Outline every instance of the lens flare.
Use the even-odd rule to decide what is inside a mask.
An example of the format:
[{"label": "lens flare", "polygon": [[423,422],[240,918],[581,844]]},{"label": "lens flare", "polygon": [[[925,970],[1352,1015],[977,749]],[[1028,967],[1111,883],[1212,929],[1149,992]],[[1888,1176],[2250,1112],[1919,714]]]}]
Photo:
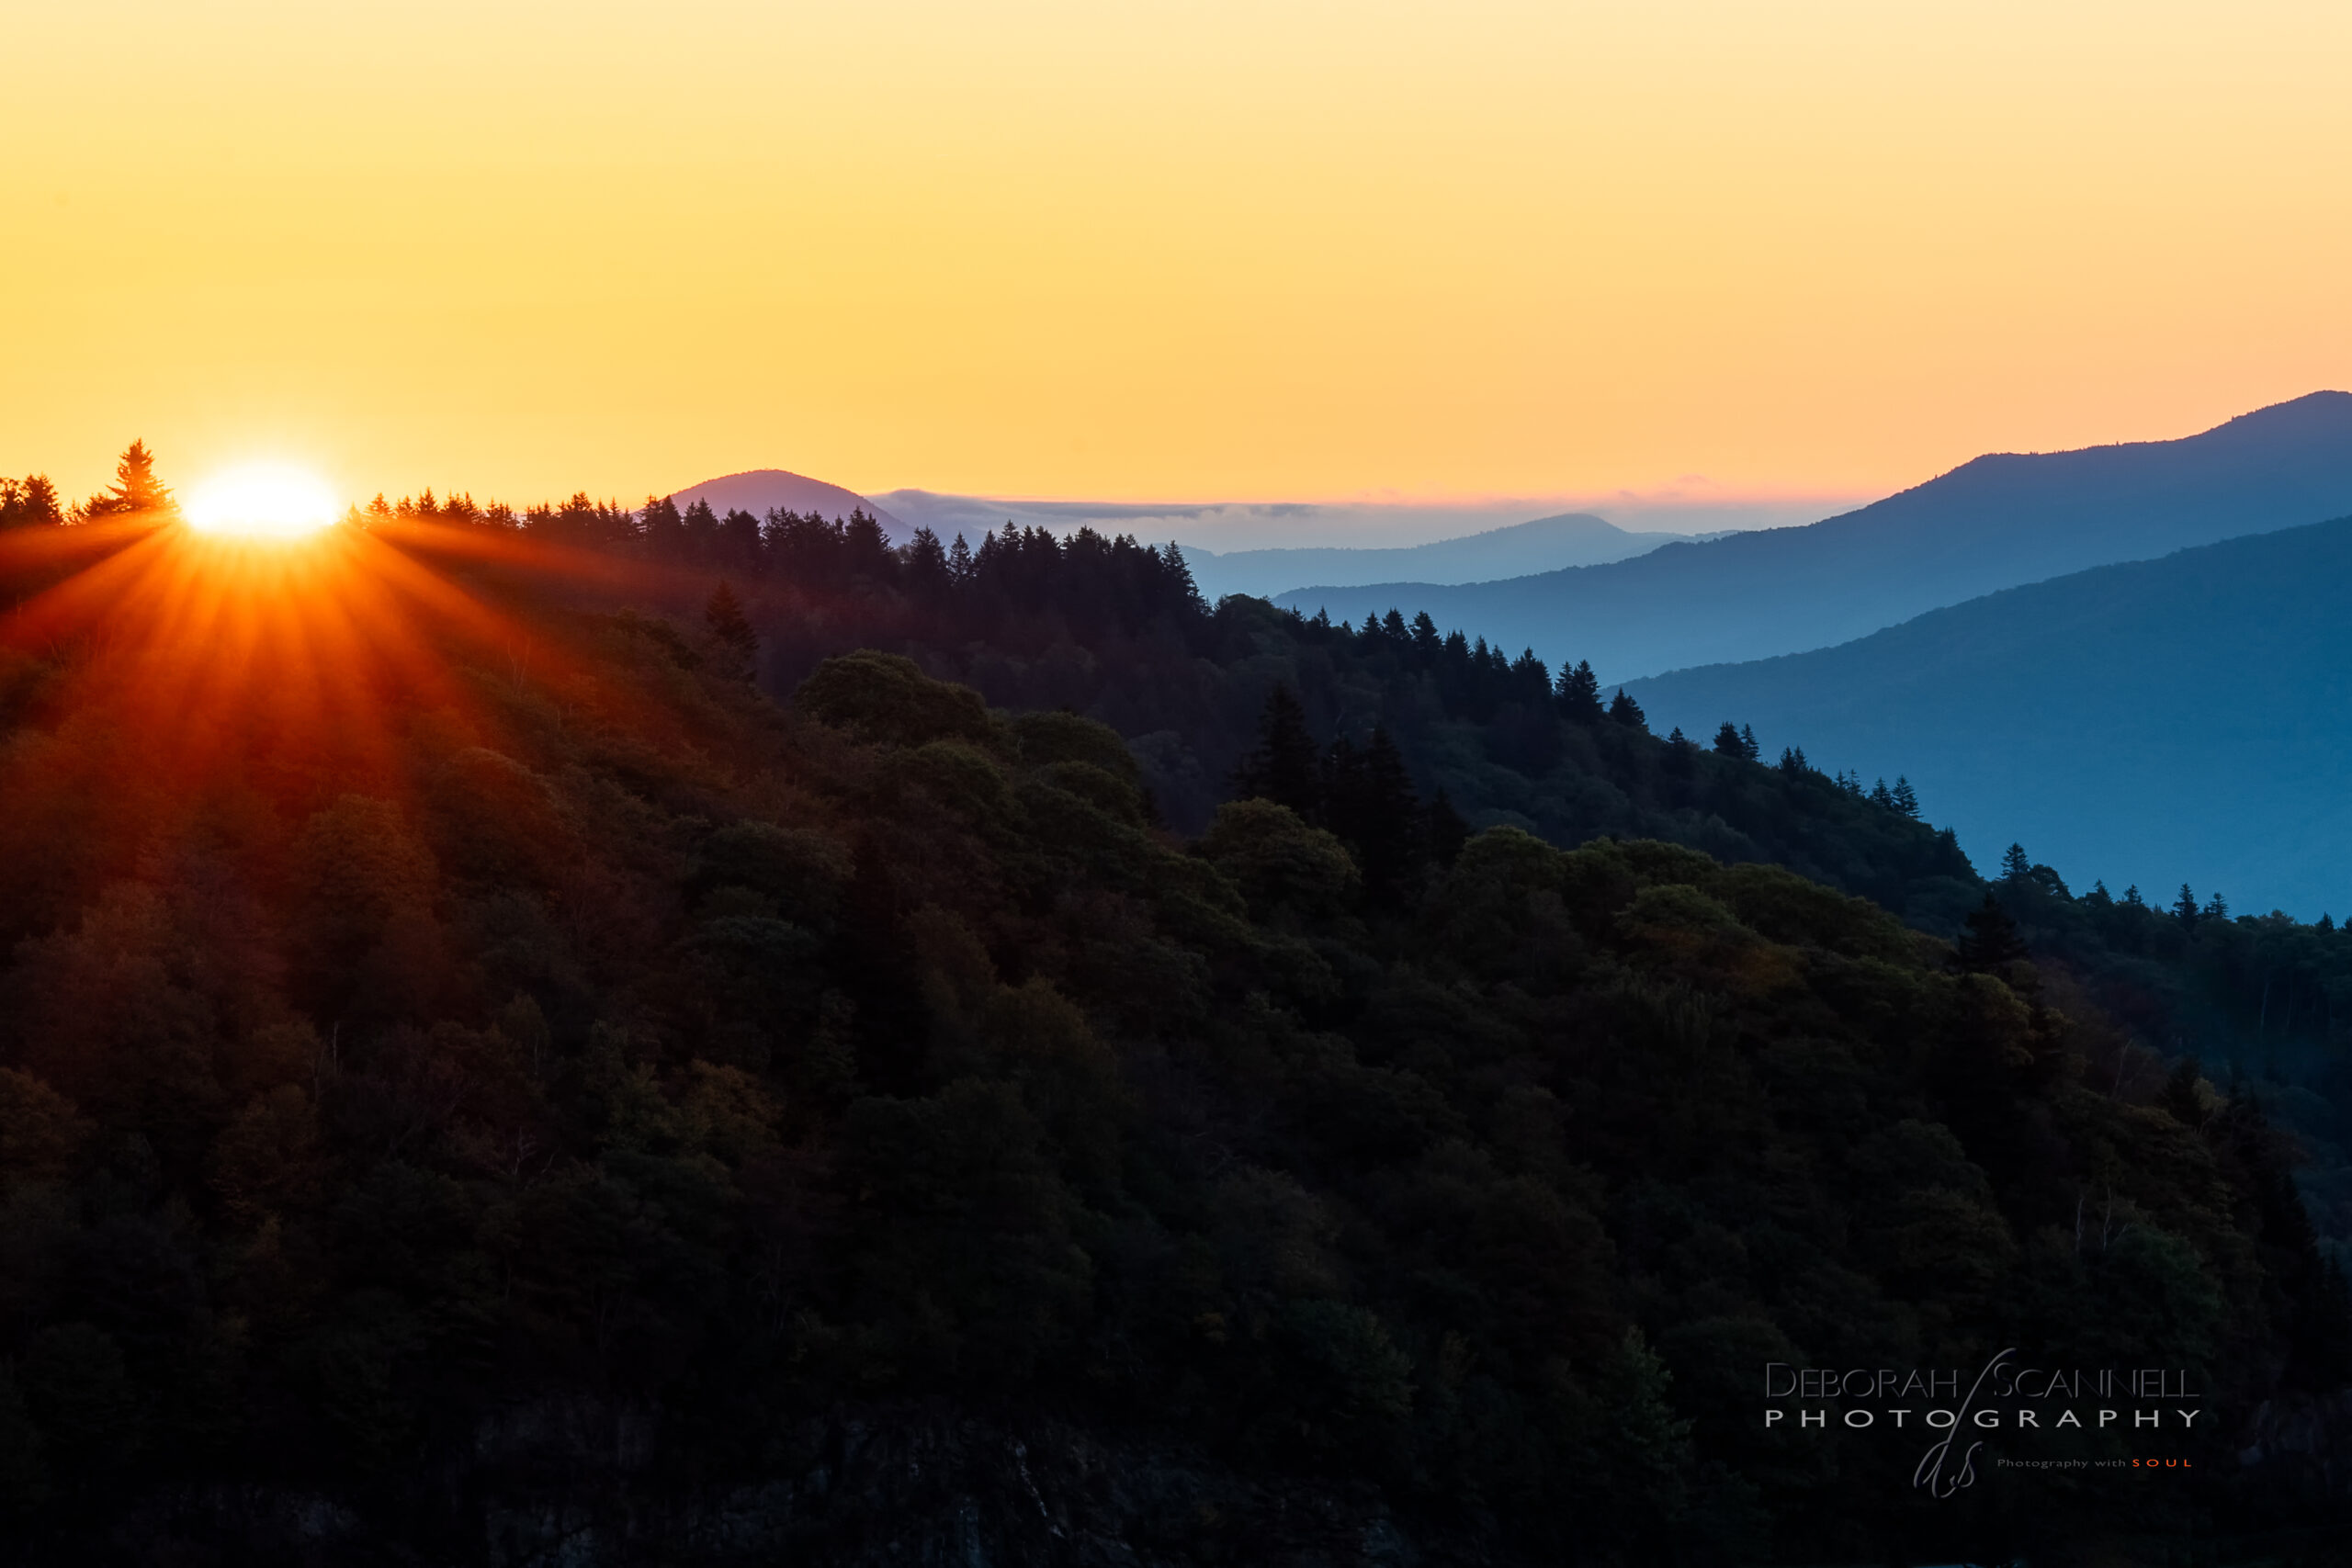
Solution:
[{"label": "lens flare", "polygon": [[271,538],[296,538],[332,525],[340,512],[334,494],[317,476],[289,466],[261,464],[234,468],[209,479],[189,491],[183,513],[191,526],[203,533]]}]

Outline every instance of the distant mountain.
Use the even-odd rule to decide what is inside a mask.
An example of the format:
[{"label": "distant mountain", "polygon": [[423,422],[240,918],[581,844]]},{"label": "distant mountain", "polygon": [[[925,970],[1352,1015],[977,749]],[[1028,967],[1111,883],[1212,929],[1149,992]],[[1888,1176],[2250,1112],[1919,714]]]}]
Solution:
[{"label": "distant mountain", "polygon": [[1267,597],[1306,581],[1349,584],[1391,581],[1405,578],[1442,584],[1474,582],[1615,561],[1693,537],[1688,535],[1630,532],[1589,513],[1566,513],[1413,547],[1384,548],[1299,547],[1217,552],[1185,545],[1197,584],[1211,600],[1234,592]]},{"label": "distant mountain", "polygon": [[2171,900],[2185,879],[2202,896],[2218,887],[2241,912],[2352,913],[2352,516],[2064,577],[1939,610],[1841,647],[1749,663],[1687,670],[1628,685],[1658,731],[1676,725],[1704,739],[1726,718],[1752,725],[1770,758],[1794,743],[1822,770],[1858,768],[1865,777],[1908,775],[1933,820],[1953,826],[1982,869],[2014,839],[2079,886],[2102,877],[2116,893],[2135,882],[2151,899]]},{"label": "distant mountain", "polygon": [[1307,587],[1280,595],[1283,604],[1359,620],[1367,612],[1429,610],[1441,625],[1459,625],[1512,650],[1529,645],[1549,659],[1587,659],[1610,682],[1690,665],[1764,658],[1845,642],[1921,614],[2015,585],[2352,513],[2352,393],[2324,391],[2256,412],[2193,437],[2053,454],[1984,456],[1914,490],[1810,526],[1758,531],[1665,547],[1616,563],[1457,587],[1425,581]]},{"label": "distant mountain", "polygon": [[756,469],[714,479],[673,493],[671,498],[683,510],[697,500],[705,500],[721,515],[731,510],[746,511],[763,517],[769,510],[780,508],[802,513],[816,512],[829,518],[844,517],[859,507],[877,519],[893,543],[904,543],[916,529],[873,501],[829,482],[781,469]]},{"label": "distant mountain", "polygon": [[[1369,500],[1306,502],[1115,502],[992,498],[904,489],[879,494],[873,499],[911,525],[931,527],[943,540],[996,531],[1008,522],[1066,536],[1082,526],[1154,543],[1180,540],[1188,557],[1205,550],[1225,557],[1271,549],[1358,551],[1407,548],[1508,529],[1532,516],[1540,523],[1589,517],[1655,545],[1670,539],[1714,537],[1725,531],[1809,522],[1853,503],[1826,498],[1734,499],[1623,492],[1589,502],[1496,498],[1455,501]],[[1433,575],[1430,563],[1398,559],[1371,570],[1351,559],[1341,576],[1301,575],[1227,591],[1263,593],[1313,581],[1393,581],[1405,574],[1439,581],[1467,581],[1551,570],[1585,561],[1619,558],[1623,552],[1550,557],[1540,551],[1463,576]]]}]

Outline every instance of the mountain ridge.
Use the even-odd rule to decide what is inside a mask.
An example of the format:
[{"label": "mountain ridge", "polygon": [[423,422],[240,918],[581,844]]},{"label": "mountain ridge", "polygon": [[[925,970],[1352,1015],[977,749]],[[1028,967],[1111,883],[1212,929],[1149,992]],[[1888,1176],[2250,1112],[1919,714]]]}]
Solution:
[{"label": "mountain ridge", "polygon": [[1425,581],[1459,583],[1498,580],[1577,566],[1604,564],[1695,537],[1691,535],[1631,531],[1589,513],[1564,513],[1491,529],[1403,547],[1285,547],[1217,552],[1189,544],[1183,547],[1204,593],[1213,600],[1227,592],[1278,593],[1318,570],[1327,581],[1378,581],[1377,572],[1390,567],[1420,567]]},{"label": "mountain ridge", "polygon": [[2352,393],[2326,390],[2253,412],[2191,436],[2041,454],[1986,454],[1869,507],[1800,527],[1758,530],[1697,544],[1670,545],[1624,561],[1464,587],[1417,582],[1311,586],[1277,596],[1282,605],[1358,619],[1366,612],[1425,610],[1510,647],[1531,646],[1549,658],[1588,659],[1611,682],[1701,664],[1745,661],[1844,643],[1930,610],[2019,584],[2352,512]]},{"label": "mountain ridge", "polygon": [[2256,905],[2318,913],[2352,907],[2352,805],[2341,804],[2337,783],[2352,767],[2352,728],[2336,718],[2352,700],[2352,638],[2338,613],[2352,582],[2352,514],[2024,584],[1931,612],[1850,642],[1764,660],[1694,667],[1625,684],[1656,725],[1708,734],[1724,718],[1753,725],[1768,750],[1800,746],[1818,767],[1907,775],[1939,821],[1950,821],[1982,863],[2014,839],[2077,875],[2165,891],[2179,877]]}]

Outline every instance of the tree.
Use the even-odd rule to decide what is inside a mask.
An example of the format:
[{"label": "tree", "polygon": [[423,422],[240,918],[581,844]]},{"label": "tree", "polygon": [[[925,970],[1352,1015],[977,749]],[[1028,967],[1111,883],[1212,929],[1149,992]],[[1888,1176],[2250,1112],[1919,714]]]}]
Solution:
[{"label": "tree", "polygon": [[1637,702],[1621,687],[1616,692],[1608,708],[1608,716],[1615,722],[1638,730],[1645,729],[1645,716]]},{"label": "tree", "polygon": [[1355,850],[1362,867],[1366,897],[1377,906],[1388,903],[1404,885],[1417,858],[1421,829],[1421,810],[1401,755],[1385,728],[1376,726],[1366,746],[1359,751],[1343,738],[1334,741],[1329,755],[1325,784],[1326,811],[1331,831]]},{"label": "tree", "polygon": [[2020,843],[2013,842],[2004,853],[2001,880],[2012,884],[2022,884],[2031,877],[2032,864]]},{"label": "tree", "polygon": [[1798,777],[1810,771],[1809,763],[1801,747],[1784,748],[1779,766],[1783,774],[1792,778]]},{"label": "tree", "polygon": [[2198,1058],[2192,1055],[2180,1061],[2157,1096],[2157,1104],[2183,1124],[2193,1127],[2202,1126],[2208,1116],[2199,1089],[2201,1069]]},{"label": "tree", "polygon": [[1899,776],[1891,796],[1894,808],[1906,818],[1916,820],[1920,818],[1920,807],[1916,791],[1905,776]]},{"label": "tree", "polygon": [[1996,972],[2014,961],[2026,957],[2029,953],[2014,921],[1996,898],[1988,891],[1979,908],[1965,918],[1963,934],[1956,949],[1961,968],[1973,972]]},{"label": "tree", "polygon": [[1172,540],[1160,548],[1160,556],[1176,601],[1181,607],[1189,611],[1196,611],[1204,607],[1195,579],[1178,544]]},{"label": "tree", "polygon": [[1317,750],[1308,731],[1304,707],[1287,685],[1278,683],[1271,690],[1261,711],[1257,745],[1237,770],[1233,781],[1237,798],[1265,798],[1287,807],[1309,821],[1320,819],[1322,804]]},{"label": "tree", "polygon": [[52,525],[64,523],[64,514],[53,485],[45,476],[31,475],[20,481],[0,478],[0,529],[36,525]]},{"label": "tree", "polygon": [[928,526],[919,527],[904,550],[903,581],[920,596],[935,596],[953,584],[949,557],[933,531]]},{"label": "tree", "polygon": [[1751,761],[1758,761],[1760,757],[1760,748],[1751,726],[1742,725],[1739,731],[1741,752],[1745,759]]},{"label": "tree", "polygon": [[720,646],[731,651],[741,662],[747,679],[757,653],[758,637],[739,600],[729,584],[723,580],[714,590],[706,605],[704,617],[707,628]]},{"label": "tree", "polygon": [[1739,730],[1730,720],[1724,720],[1720,726],[1713,743],[1713,750],[1720,756],[1746,759],[1747,753]]},{"label": "tree", "polygon": [[171,491],[155,479],[153,454],[143,446],[143,440],[133,440],[117,464],[117,485],[86,502],[80,511],[85,519],[165,513],[175,508]]},{"label": "tree", "polygon": [[2181,886],[2178,897],[2172,908],[2172,912],[2184,928],[2193,929],[2199,917],[2199,908],[2189,885],[2184,883]]},{"label": "tree", "polygon": [[1573,670],[1563,667],[1557,678],[1555,690],[1555,699],[1564,716],[1575,722],[1589,724],[1601,719],[1604,712],[1596,678],[1589,662],[1580,660]]}]

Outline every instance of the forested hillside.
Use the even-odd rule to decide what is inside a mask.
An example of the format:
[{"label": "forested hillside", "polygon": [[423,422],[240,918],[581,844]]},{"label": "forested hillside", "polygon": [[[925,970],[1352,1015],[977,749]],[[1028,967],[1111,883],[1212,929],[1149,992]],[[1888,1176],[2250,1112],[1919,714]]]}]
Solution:
[{"label": "forested hillside", "polygon": [[[655,552],[566,554],[553,509],[519,529],[428,523],[391,508],[287,563],[128,527],[75,586],[22,605],[0,688],[0,1509],[34,1561],[1585,1562],[2142,1559],[2187,1542],[2213,1561],[2320,1561],[2341,1525],[2346,1314],[2262,1106],[2209,1074],[2129,1071],[2132,1018],[2064,962],[2038,963],[1932,829],[1802,767],[1660,740],[1585,683],[1411,628],[1318,627],[1250,604],[1200,607],[1172,552],[1016,537],[967,561],[798,519],[771,526],[721,592],[685,517]],[[2055,1364],[2184,1368],[2212,1418],[2165,1449],[2197,1468],[2165,1477],[2002,1472],[1939,1502],[1914,1486],[1915,1444],[1762,1427],[1762,1365],[1971,1367],[2014,1343]],[[1950,942],[1768,860],[1967,906]],[[1522,786],[1573,849],[1500,822],[1469,837],[1438,785],[1489,818]],[[1026,697],[1019,711],[865,642],[901,645]],[[1136,741],[1057,701],[1165,724]]]},{"label": "forested hillside", "polygon": [[[819,658],[864,646],[897,650],[1012,709],[1072,709],[1108,723],[1126,737],[1159,816],[1179,832],[1196,833],[1235,786],[1276,690],[1295,694],[1306,742],[1327,752],[1317,767],[1352,781],[1377,729],[1387,739],[1421,801],[1442,797],[1472,827],[1514,825],[1565,847],[1609,835],[1674,840],[1728,862],[1766,861],[1876,902],[1917,929],[1956,940],[1989,887],[1947,832],[1925,825],[1910,783],[1826,774],[1804,760],[1810,736],[1758,700],[1776,748],[1762,750],[1736,704],[1702,740],[1654,735],[1638,705],[1604,692],[1582,667],[1555,671],[1397,614],[1350,629],[1241,599],[1202,604],[1173,547],[1006,528],[972,549],[940,550],[921,537],[895,553],[859,518],[682,514],[650,502],[639,526],[619,507],[593,508],[583,499],[521,520],[526,539],[590,541],[634,563],[621,581],[630,594],[667,591],[683,615],[717,573],[727,573],[767,638],[761,659],[772,692],[785,695]],[[2300,1169],[2329,1248],[2352,1260],[2352,1079],[2341,1069],[2332,998],[2341,993],[2352,1018],[2352,934],[2256,914],[2208,923],[2195,943],[2145,932],[2119,894],[2120,953],[2076,940],[2066,952],[2070,970],[2131,977],[2106,994],[2149,1078],[2188,1055],[2233,1076],[2290,1123],[2308,1157]],[[2215,957],[2236,943],[2275,943],[2280,931],[2310,953],[2311,998],[2299,1015],[2316,1049],[2283,1052],[2263,993],[2278,967]],[[2073,901],[2058,871],[2030,883],[2015,868],[1998,868],[1989,888],[2039,933],[2064,926],[2038,915],[2034,897]],[[2309,568],[2303,545],[2342,532],[2312,528],[2236,542],[2210,554]],[[2024,749],[2025,772],[2047,778],[2107,762]],[[2267,598],[2299,605],[2328,573],[2301,569]],[[1911,667],[1892,656],[1849,682],[1864,694]],[[2082,616],[2041,613],[2022,645],[2071,629]],[[2267,756],[2302,732],[2278,713],[2271,739],[2245,748]],[[386,506],[379,525],[395,530],[426,521],[415,503]],[[2119,581],[2173,580],[2169,562],[2115,569]],[[1290,802],[1314,817],[1318,784],[1291,784]],[[2003,668],[1995,650],[1973,673],[1987,678]],[[2233,705],[2216,691],[2204,707],[2217,716]],[[1338,815],[1362,819],[1362,807],[1341,798]],[[2204,884],[2199,908],[2225,891]],[[2067,865],[2079,884],[2099,869]],[[2056,583],[2013,597],[2060,593]]]}]

